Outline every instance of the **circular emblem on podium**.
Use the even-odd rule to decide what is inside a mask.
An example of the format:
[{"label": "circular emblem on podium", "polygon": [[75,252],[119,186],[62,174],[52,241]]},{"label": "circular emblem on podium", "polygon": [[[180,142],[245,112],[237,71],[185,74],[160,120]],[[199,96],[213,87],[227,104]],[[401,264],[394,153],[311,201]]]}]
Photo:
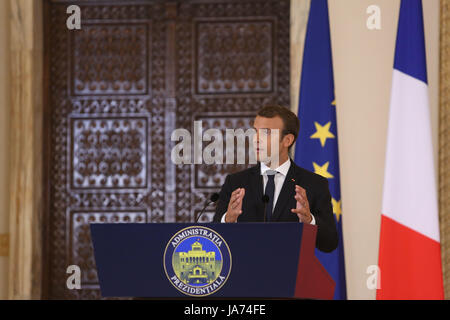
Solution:
[{"label": "circular emblem on podium", "polygon": [[192,226],[181,230],[174,235],[169,241],[164,252],[164,268],[168,279],[174,287],[185,295],[201,297],[210,295],[221,289],[227,280],[231,270],[232,261],[230,250],[226,242],[218,233],[211,229],[201,226]]}]

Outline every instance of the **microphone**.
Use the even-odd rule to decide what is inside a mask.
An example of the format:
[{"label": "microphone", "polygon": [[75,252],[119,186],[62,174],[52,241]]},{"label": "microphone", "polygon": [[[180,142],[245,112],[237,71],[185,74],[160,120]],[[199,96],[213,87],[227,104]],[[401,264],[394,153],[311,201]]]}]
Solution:
[{"label": "microphone", "polygon": [[268,195],[264,194],[266,195],[263,195],[262,200],[264,205],[264,209],[263,214],[264,218],[263,220],[265,224],[266,221],[266,215],[267,203],[268,203],[270,199]]},{"label": "microphone", "polygon": [[209,197],[211,198],[207,199],[203,208],[200,212],[196,219],[195,223],[197,223],[201,216],[204,212],[209,204],[211,203],[215,203],[219,198],[219,194],[218,193],[214,193]]}]

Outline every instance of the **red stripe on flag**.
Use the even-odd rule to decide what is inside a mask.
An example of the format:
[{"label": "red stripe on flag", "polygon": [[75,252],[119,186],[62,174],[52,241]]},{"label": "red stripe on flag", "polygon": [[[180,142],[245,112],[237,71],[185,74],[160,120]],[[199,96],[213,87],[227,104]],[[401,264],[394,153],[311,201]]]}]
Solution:
[{"label": "red stripe on flag", "polygon": [[440,243],[413,230],[383,215],[382,214],[381,224],[379,256],[380,278],[380,289],[377,290],[377,299],[444,299],[441,263],[441,258]]},{"label": "red stripe on flag", "polygon": [[336,283],[323,266],[315,255],[315,249],[317,230],[318,226],[307,224],[303,224],[303,228],[296,282],[294,297],[298,298],[319,299],[333,299]]}]

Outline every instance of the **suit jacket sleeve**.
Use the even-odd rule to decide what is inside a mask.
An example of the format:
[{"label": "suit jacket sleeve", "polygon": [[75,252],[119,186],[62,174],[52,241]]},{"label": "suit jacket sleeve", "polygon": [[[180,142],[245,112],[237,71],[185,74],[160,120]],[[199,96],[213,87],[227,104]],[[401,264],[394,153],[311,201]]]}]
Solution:
[{"label": "suit jacket sleeve", "polygon": [[338,242],[338,236],[337,232],[336,225],[334,218],[332,206],[331,197],[328,186],[328,180],[325,179],[323,183],[320,184],[320,187],[317,193],[317,197],[314,208],[311,211],[315,218],[318,229],[316,243],[316,247],[320,250],[326,252],[330,252],[337,248]]},{"label": "suit jacket sleeve", "polygon": [[213,222],[221,222],[221,219],[223,215],[227,210],[232,191],[232,187],[230,175],[227,175],[224,183],[219,194],[219,199],[216,208],[215,214],[213,220]]}]

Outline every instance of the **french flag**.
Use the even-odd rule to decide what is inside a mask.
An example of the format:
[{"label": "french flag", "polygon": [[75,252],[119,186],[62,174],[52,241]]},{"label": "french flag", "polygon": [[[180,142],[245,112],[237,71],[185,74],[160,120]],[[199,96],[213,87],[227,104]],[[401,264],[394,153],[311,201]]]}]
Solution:
[{"label": "french flag", "polygon": [[444,299],[439,228],[438,207],[431,132],[427,77],[422,0],[401,0],[398,26],[390,106],[382,208],[379,254],[379,288],[376,295],[377,299]]}]

